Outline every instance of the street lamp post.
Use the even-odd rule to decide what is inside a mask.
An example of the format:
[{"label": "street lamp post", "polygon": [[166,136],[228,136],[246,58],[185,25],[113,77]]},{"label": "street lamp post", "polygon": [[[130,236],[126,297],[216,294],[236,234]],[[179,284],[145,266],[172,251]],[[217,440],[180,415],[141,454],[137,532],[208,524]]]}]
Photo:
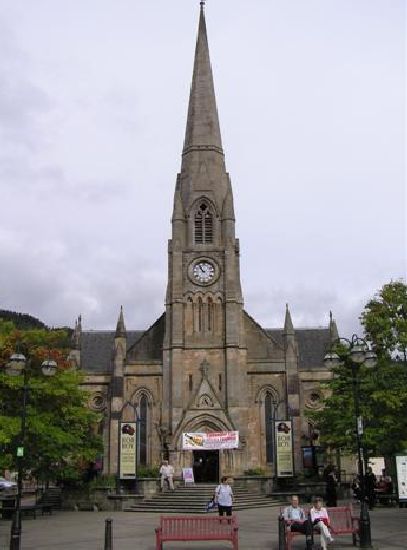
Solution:
[{"label": "street lamp post", "polygon": [[[23,354],[14,352],[6,366],[6,374],[13,376],[17,376],[23,373],[23,395],[22,400],[20,432],[16,455],[17,461],[17,490],[15,510],[12,521],[10,539],[10,550],[21,550],[21,534],[22,530],[21,523],[21,504],[23,488],[23,479],[24,465],[26,429],[27,403],[30,389],[29,384],[29,376],[31,365],[31,357],[26,358]],[[57,368],[57,364],[54,360],[48,359],[41,364],[42,373],[46,376],[53,376],[56,372]]]},{"label": "street lamp post", "polygon": [[351,339],[343,338],[338,338],[336,344],[345,346],[339,354],[332,350],[326,354],[324,361],[327,366],[331,368],[343,364],[350,369],[352,377],[352,386],[355,415],[355,431],[357,448],[358,466],[358,472],[361,485],[360,514],[360,548],[372,548],[371,541],[371,527],[369,511],[366,499],[366,488],[361,437],[363,433],[363,423],[360,411],[359,379],[358,374],[359,368],[363,363],[367,368],[371,368],[376,365],[377,357],[375,353],[369,348],[365,340],[354,334]]}]

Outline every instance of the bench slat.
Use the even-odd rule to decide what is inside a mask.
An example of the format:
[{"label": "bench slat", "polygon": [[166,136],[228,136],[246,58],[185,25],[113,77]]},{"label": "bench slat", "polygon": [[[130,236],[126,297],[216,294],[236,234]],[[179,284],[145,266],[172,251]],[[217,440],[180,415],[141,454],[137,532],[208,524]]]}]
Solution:
[{"label": "bench slat", "polygon": [[214,517],[186,516],[160,516],[160,527],[156,530],[158,539],[162,542],[165,541],[181,541],[204,540],[227,540],[231,541],[235,544],[237,541],[237,520],[235,516],[225,517],[222,518],[218,516]]}]

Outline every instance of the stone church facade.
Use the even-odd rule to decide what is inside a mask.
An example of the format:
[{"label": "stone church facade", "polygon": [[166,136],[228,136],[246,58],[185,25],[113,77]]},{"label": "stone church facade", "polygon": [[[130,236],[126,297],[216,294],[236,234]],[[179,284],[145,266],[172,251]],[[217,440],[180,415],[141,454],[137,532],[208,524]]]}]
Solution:
[{"label": "stone church facade", "polygon": [[239,241],[235,234],[235,218],[231,180],[226,170],[209,55],[204,9],[201,2],[200,16],[181,168],[176,181],[172,217],[172,234],[168,246],[168,280],[165,311],[146,331],[127,331],[121,309],[115,331],[83,331],[80,317],[76,323],[72,359],[86,374],[86,385],[91,394],[90,407],[102,414],[100,429],[104,439],[103,471],[107,474],[118,474],[118,421],[133,421],[138,414],[140,430],[139,464],[149,466],[157,465],[167,456],[179,475],[182,467],[192,466],[197,458],[193,451],[182,451],[181,440],[183,432],[239,431],[239,448],[212,452],[208,458],[215,462],[216,475],[238,475],[251,468],[260,468],[270,474],[275,473],[275,455],[273,433],[274,420],[291,419],[293,428],[295,471],[300,472],[303,466],[301,448],[315,438],[304,411],[320,406],[321,394],[320,383],[330,377],[322,361],[330,340],[338,335],[333,320],[326,329],[294,329],[290,313],[286,307],[284,327],[280,329],[264,329],[244,310],[240,274]]}]

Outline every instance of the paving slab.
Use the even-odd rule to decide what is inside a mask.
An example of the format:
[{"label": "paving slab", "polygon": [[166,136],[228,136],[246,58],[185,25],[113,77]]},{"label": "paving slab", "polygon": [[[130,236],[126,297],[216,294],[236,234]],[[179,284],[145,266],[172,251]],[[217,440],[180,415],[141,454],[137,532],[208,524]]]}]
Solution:
[{"label": "paving slab", "polygon": [[[38,516],[36,520],[29,518],[23,519],[22,550],[104,550],[104,537],[105,519],[113,518],[113,550],[155,550],[155,538],[154,529],[159,523],[159,514],[149,513],[109,512],[55,512],[50,516]],[[239,520],[239,550],[278,550],[278,508],[264,509],[240,511],[236,513]],[[373,547],[377,550],[407,550],[407,508],[376,508],[371,514]],[[231,543],[204,542],[188,543],[164,543],[164,550],[226,550],[231,548]],[[6,520],[0,520],[0,550],[8,550],[11,522]],[[329,548],[333,550],[344,550],[353,548],[351,536],[341,536]],[[294,542],[293,549],[300,550],[306,546],[299,536]],[[318,549],[318,537],[316,537],[314,549]]]}]

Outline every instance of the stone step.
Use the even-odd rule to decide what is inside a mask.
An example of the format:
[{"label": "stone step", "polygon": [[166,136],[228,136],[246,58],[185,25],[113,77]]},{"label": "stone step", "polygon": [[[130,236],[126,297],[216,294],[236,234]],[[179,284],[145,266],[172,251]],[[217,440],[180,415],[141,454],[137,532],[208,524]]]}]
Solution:
[{"label": "stone step", "polygon": [[[166,490],[162,493],[157,494],[143,500],[125,509],[124,511],[133,512],[179,513],[177,514],[199,513],[197,514],[206,513],[206,504],[214,494],[215,484],[201,484],[192,486],[178,487],[173,491]],[[281,506],[281,500],[271,498],[259,493],[251,493],[245,488],[233,488],[234,492],[234,500],[233,509],[236,510]]]},{"label": "stone step", "polygon": [[[124,509],[125,512],[145,512],[166,514],[167,513],[189,514],[193,513],[200,514],[206,513],[205,505],[195,506],[174,507],[170,506],[147,506],[140,503],[139,505],[135,505]],[[281,506],[281,501],[274,501],[271,499],[267,499],[269,502],[243,503],[241,504],[235,503],[233,507],[234,511],[249,509],[268,508]],[[208,513],[217,513],[217,509],[215,509]]]},{"label": "stone step", "polygon": [[[164,506],[179,507],[198,506],[202,506],[210,500],[208,499],[197,499],[185,501],[165,501],[157,499],[145,499],[136,505],[151,506]],[[234,501],[235,505],[253,504],[257,504],[266,503],[272,502],[272,499],[250,498],[245,499],[235,499]]]}]

